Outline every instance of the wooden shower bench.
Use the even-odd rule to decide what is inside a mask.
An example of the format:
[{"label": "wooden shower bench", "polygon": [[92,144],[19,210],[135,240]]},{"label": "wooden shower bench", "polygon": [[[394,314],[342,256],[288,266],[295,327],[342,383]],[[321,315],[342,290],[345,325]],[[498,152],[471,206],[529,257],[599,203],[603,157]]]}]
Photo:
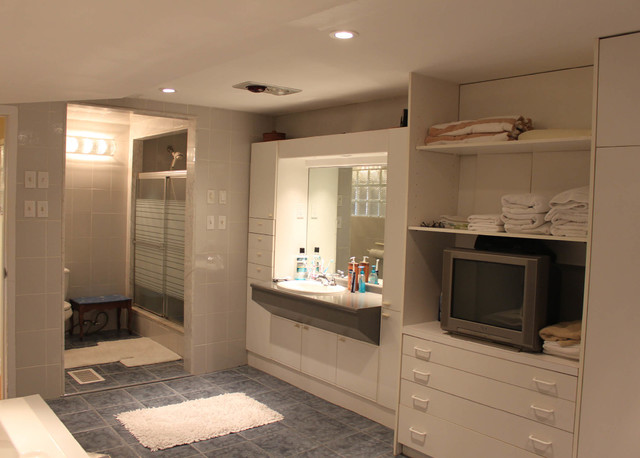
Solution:
[{"label": "wooden shower bench", "polygon": [[[125,296],[119,295],[107,295],[105,296],[92,296],[73,298],[69,300],[73,311],[78,311],[78,323],[80,340],[83,340],[84,334],[84,313],[91,310],[103,311],[116,308],[117,312],[117,330],[120,331],[121,325],[121,309],[127,309],[127,328],[132,335],[132,328],[131,324],[132,316],[132,299]],[[72,318],[72,325],[69,331],[71,336],[73,333],[73,316]]]}]

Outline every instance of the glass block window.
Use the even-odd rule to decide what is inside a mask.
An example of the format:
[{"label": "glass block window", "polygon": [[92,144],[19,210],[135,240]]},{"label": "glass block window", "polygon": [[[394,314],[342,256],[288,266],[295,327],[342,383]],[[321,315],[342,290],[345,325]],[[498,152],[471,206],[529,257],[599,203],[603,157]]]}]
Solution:
[{"label": "glass block window", "polygon": [[383,166],[363,166],[352,168],[351,216],[377,217],[385,217],[386,209],[386,199],[387,169]]}]

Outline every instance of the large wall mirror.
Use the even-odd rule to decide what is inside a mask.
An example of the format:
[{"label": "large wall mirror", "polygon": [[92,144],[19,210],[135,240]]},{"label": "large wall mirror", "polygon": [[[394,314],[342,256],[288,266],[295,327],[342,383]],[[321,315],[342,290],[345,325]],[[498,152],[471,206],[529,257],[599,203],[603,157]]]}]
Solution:
[{"label": "large wall mirror", "polygon": [[317,247],[324,262],[324,267],[330,274],[338,271],[347,272],[349,259],[353,256],[359,263],[366,256],[372,267],[377,264],[378,278],[383,279],[384,265],[384,232],[386,208],[387,165],[358,165],[354,166],[310,167],[308,177],[307,230],[306,251],[310,258]]}]

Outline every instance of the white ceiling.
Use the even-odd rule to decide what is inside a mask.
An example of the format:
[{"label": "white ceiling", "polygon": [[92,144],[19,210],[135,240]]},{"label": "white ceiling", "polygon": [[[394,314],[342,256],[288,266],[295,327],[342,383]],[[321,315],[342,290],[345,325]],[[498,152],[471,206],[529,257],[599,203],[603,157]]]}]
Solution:
[{"label": "white ceiling", "polygon": [[[1,0],[0,5],[0,103],[139,97],[150,99],[272,114],[281,114],[407,94],[408,72],[417,72],[462,83],[592,64],[594,41],[598,37],[640,30],[640,0],[181,0],[120,0],[98,1],[76,0]],[[233,89],[234,83],[253,81],[301,89],[300,93],[282,97]],[[359,38],[346,42],[329,38],[329,31],[343,28],[357,29]],[[167,96],[159,91],[159,87],[175,87],[178,92]]]}]

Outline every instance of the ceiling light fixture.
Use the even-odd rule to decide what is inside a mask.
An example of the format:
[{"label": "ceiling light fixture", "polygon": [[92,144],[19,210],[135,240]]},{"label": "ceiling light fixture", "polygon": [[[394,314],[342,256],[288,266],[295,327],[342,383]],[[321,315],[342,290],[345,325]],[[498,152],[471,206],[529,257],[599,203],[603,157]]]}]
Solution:
[{"label": "ceiling light fixture", "polygon": [[175,93],[176,91],[176,89],[166,87],[168,88],[161,88],[160,90],[164,93]]},{"label": "ceiling light fixture", "polygon": [[352,39],[358,37],[358,33],[356,31],[344,30],[337,30],[339,31],[334,31],[330,33],[330,36],[335,39],[345,40]]},{"label": "ceiling light fixture", "polygon": [[288,95],[300,92],[302,91],[299,89],[270,85],[265,83],[261,83],[250,81],[246,81],[232,86],[234,88],[243,89],[253,93],[265,93],[278,96]]}]

